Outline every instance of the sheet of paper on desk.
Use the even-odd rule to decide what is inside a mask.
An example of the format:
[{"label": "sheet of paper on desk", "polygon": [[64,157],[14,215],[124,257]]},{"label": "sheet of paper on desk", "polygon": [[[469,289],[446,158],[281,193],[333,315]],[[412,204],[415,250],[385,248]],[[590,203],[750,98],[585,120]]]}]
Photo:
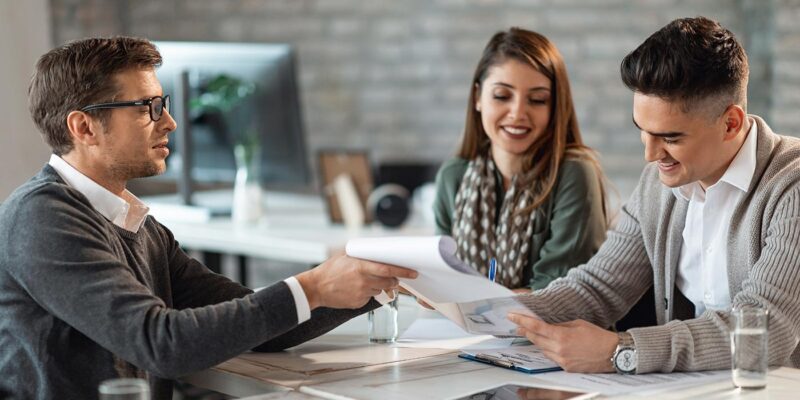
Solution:
[{"label": "sheet of paper on desk", "polygon": [[635,375],[624,375],[612,373],[608,374],[585,374],[561,372],[553,372],[537,376],[539,379],[566,387],[572,387],[609,396],[621,394],[640,395],[650,395],[672,389],[690,387],[723,380],[730,379],[731,374],[730,370],[693,372],[683,373],[659,373]]},{"label": "sheet of paper on desk", "polygon": [[514,338],[504,339],[488,335],[476,335],[468,333],[450,320],[442,318],[419,318],[412,323],[398,339],[393,346],[398,347],[451,349],[455,350],[464,348],[477,349],[484,349],[507,348],[513,343]]}]

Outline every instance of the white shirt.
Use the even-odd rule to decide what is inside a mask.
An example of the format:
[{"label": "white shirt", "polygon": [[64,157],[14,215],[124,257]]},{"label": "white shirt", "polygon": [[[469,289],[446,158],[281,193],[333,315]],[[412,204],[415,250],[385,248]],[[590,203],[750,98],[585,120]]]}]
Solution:
[{"label": "white shirt", "polygon": [[149,208],[128,190],[124,191],[122,197],[116,195],[83,174],[54,153],[50,158],[49,163],[69,186],[81,192],[89,201],[94,209],[114,224],[126,230],[136,233],[145,221]]},{"label": "white shirt", "polygon": [[704,191],[697,181],[672,190],[675,196],[689,201],[685,225],[682,235],[683,239],[676,281],[676,285],[681,291],[695,306],[695,316],[699,316],[706,310],[731,310],[731,299],[728,281],[727,258],[727,242],[729,234],[729,227],[735,206],[748,191],[756,166],[757,131],[755,121],[750,120],[751,125],[744,143],[720,180]]},{"label": "white shirt", "polygon": [[[53,167],[66,184],[82,193],[89,201],[93,208],[115,225],[119,227],[135,233],[140,229],[146,219],[149,208],[140,200],[126,189],[120,198],[94,181],[76,169],[60,157],[54,154],[50,156],[49,165]],[[304,291],[302,287],[295,277],[290,277],[283,281],[288,285],[292,294],[296,307],[298,324],[310,320],[310,306]]]}]

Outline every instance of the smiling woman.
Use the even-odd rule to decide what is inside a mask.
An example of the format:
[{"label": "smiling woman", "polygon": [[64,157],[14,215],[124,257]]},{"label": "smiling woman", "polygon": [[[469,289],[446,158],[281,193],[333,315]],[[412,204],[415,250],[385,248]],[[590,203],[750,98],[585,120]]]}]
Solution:
[{"label": "smiling woman", "polygon": [[541,288],[591,257],[605,238],[606,215],[602,173],[592,151],[583,144],[574,109],[565,64],[556,47],[545,37],[537,33],[517,28],[494,35],[486,47],[475,71],[467,112],[465,130],[459,155],[442,166],[437,177],[437,196],[434,207],[438,233],[451,235],[456,239],[460,258],[485,274],[491,259],[497,260],[497,281],[505,286],[522,291]]}]

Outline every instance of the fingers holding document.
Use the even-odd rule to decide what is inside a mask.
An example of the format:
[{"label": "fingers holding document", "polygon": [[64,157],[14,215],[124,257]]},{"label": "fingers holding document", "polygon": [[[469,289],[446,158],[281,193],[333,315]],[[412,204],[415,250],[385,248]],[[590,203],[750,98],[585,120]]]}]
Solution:
[{"label": "fingers holding document", "polygon": [[343,308],[359,308],[365,305],[371,297],[379,294],[383,291],[389,291],[397,289],[399,284],[398,278],[413,279],[417,277],[417,272],[410,269],[379,263],[357,259],[341,254],[332,257],[322,264],[315,268],[297,275],[298,280],[302,286],[312,310],[318,307]]},{"label": "fingers holding document", "polygon": [[517,333],[526,337],[540,348],[545,355],[568,372],[596,373],[613,372],[614,370],[610,360],[619,339],[616,333],[601,328],[584,320],[577,320],[561,323],[551,324],[537,318],[509,312],[508,319],[519,326]]}]

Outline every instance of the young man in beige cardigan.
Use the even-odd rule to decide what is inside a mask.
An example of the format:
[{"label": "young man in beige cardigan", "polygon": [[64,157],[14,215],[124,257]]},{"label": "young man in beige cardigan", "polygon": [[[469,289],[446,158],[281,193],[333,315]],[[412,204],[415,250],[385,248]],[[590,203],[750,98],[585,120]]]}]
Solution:
[{"label": "young man in beige cardigan", "polygon": [[[745,114],[749,63],[743,49],[731,32],[713,21],[701,17],[675,20],[654,34],[621,62],[622,81],[634,92],[633,121],[645,146],[645,159],[649,162],[630,200],[622,208],[617,225],[608,234],[608,238],[594,258],[544,289],[519,298],[544,320],[513,314],[509,316],[524,334],[567,371],[638,373],[724,369],[730,367],[729,321],[731,308],[753,305],[769,309],[769,364],[800,367],[800,144],[800,140],[775,134],[759,116]],[[616,333],[605,329],[624,315],[645,293],[653,284],[658,325]],[[625,363],[614,361],[622,351],[634,356]]]}]

